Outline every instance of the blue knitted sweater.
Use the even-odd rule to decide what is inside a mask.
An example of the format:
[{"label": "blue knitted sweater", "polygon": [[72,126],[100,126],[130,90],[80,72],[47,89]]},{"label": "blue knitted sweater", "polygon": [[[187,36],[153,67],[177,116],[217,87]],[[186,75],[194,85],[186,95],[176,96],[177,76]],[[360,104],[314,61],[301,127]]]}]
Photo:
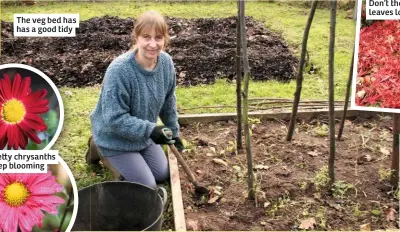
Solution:
[{"label": "blue knitted sweater", "polygon": [[158,116],[164,124],[172,130],[174,137],[179,136],[179,130],[175,91],[176,81],[174,66],[171,57],[165,52],[160,53],[156,67],[151,71],[146,70],[139,65],[134,57],[136,50],[122,54],[116,58],[109,66],[105,74],[99,100],[94,110],[90,116],[92,128],[92,133],[95,144],[99,147],[100,151],[103,156],[111,156],[133,151],[139,151],[149,146],[151,141],[150,136],[156,124]]}]

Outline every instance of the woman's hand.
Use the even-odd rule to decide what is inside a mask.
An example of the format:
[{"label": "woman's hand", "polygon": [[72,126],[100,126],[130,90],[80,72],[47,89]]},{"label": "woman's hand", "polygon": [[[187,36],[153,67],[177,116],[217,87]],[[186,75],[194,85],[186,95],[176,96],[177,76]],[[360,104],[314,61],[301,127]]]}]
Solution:
[{"label": "woman's hand", "polygon": [[151,139],[157,144],[173,144],[172,137],[172,130],[165,126],[156,126],[153,130],[150,136]]},{"label": "woman's hand", "polygon": [[176,141],[175,142],[174,144],[178,151],[181,152],[185,149],[183,144],[180,138],[179,137],[176,137],[172,139]]}]

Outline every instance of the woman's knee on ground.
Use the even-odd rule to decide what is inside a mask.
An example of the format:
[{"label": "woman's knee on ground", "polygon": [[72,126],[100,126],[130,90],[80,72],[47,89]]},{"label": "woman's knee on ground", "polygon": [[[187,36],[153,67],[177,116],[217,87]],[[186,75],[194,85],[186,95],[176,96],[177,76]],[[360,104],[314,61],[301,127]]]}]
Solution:
[{"label": "woman's knee on ground", "polygon": [[150,168],[143,158],[141,154],[136,152],[128,153],[119,155],[113,156],[108,157],[107,159],[112,166],[126,181],[134,182],[138,183],[154,188],[156,187],[156,181],[154,176]]}]

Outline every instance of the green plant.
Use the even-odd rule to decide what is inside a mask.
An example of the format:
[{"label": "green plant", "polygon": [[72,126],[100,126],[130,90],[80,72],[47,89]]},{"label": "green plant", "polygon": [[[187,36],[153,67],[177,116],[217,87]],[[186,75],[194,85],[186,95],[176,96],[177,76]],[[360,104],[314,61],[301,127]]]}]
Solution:
[{"label": "green plant", "polygon": [[308,183],[307,181],[301,181],[299,184],[300,189],[305,190],[307,189]]},{"label": "green plant", "polygon": [[378,171],[379,176],[379,180],[382,181],[389,180],[392,175],[392,174],[394,170],[388,169],[386,169],[382,167],[380,167]]},{"label": "green plant", "polygon": [[240,165],[233,165],[232,167],[234,171],[235,175],[234,181],[241,182],[243,182],[247,175],[247,170],[243,164],[238,164]]},{"label": "green plant", "polygon": [[334,183],[332,187],[333,196],[336,198],[344,198],[345,195],[347,191],[351,189],[355,189],[354,185],[351,184],[344,181],[338,181]]},{"label": "green plant", "polygon": [[323,125],[318,126],[315,128],[314,128],[313,132],[314,130],[314,135],[321,137],[324,137],[328,135],[329,129],[327,125],[325,124],[321,124]]},{"label": "green plant", "polygon": [[261,122],[259,118],[253,118],[249,117],[248,120],[249,124],[260,124]]},{"label": "green plant", "polygon": [[266,211],[267,214],[271,216],[275,216],[277,211],[282,208],[286,207],[290,202],[291,200],[289,194],[286,192],[284,195],[279,197],[277,201],[277,202],[274,203],[271,209]]},{"label": "green plant", "polygon": [[268,154],[267,156],[267,160],[272,163],[281,163],[282,161],[282,159],[277,155],[272,154]]},{"label": "green plant", "polygon": [[361,217],[365,215],[366,213],[365,211],[361,211],[360,208],[359,204],[358,203],[354,206],[353,215],[356,217]]},{"label": "green plant", "polygon": [[395,199],[400,200],[400,187],[399,187],[394,191],[393,195]]},{"label": "green plant", "polygon": [[322,168],[317,171],[315,176],[312,181],[314,184],[317,191],[318,191],[327,186],[330,180],[328,173],[328,168],[327,166],[323,166]]},{"label": "green plant", "polygon": [[228,144],[225,149],[227,152],[231,153],[235,152],[236,154],[236,148],[237,148],[236,144],[236,140],[231,141],[233,140],[229,141],[228,140]]},{"label": "green plant", "polygon": [[192,142],[188,141],[184,139],[182,139],[182,142],[184,146],[186,151],[189,153],[197,152],[196,151],[196,145]]},{"label": "green plant", "polygon": [[383,212],[379,209],[374,209],[370,211],[371,214],[376,217],[380,217],[382,213]]},{"label": "green plant", "polygon": [[306,167],[306,163],[304,162],[299,162],[301,163],[296,163],[295,166],[301,169],[305,168]]},{"label": "green plant", "polygon": [[322,206],[321,205],[318,209],[318,210],[316,214],[316,218],[320,219],[319,220],[319,226],[324,229],[326,229],[326,208]]}]

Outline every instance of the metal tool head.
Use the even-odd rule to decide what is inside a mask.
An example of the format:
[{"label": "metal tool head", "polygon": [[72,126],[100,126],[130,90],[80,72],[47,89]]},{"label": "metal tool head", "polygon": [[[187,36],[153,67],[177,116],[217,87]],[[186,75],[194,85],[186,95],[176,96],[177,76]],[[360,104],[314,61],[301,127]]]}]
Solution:
[{"label": "metal tool head", "polygon": [[170,140],[169,143],[170,144],[174,144],[175,142],[175,140],[172,140],[173,134],[172,130],[168,128],[163,128],[162,131],[165,137]]}]

